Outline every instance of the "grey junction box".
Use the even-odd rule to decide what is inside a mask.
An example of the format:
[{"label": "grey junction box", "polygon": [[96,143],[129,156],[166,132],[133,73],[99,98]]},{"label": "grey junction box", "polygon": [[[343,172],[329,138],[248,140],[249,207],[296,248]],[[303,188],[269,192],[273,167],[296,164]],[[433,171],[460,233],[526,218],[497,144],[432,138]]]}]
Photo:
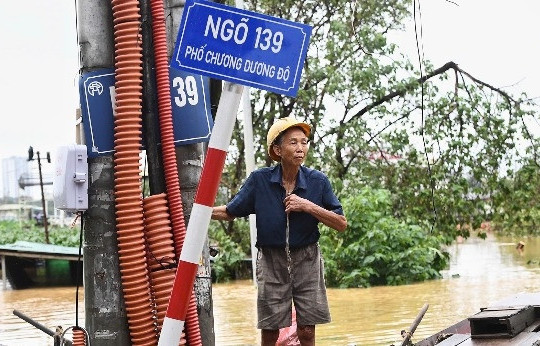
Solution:
[{"label": "grey junction box", "polygon": [[55,208],[71,212],[83,211],[88,209],[88,173],[87,150],[85,145],[74,145],[63,146],[59,147],[57,151],[53,184],[53,195]]}]

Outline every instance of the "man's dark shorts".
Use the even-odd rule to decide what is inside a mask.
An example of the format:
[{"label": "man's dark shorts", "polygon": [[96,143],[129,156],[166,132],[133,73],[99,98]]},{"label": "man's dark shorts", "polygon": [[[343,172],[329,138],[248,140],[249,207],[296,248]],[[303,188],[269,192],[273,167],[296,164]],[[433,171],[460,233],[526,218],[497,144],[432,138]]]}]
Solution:
[{"label": "man's dark shorts", "polygon": [[260,248],[257,257],[257,273],[258,295],[257,303],[258,315],[258,329],[264,329],[275,330],[290,326],[292,322],[292,308],[291,301],[293,301],[296,311],[297,325],[313,325],[331,322],[324,279],[324,268],[323,261],[318,244],[313,244],[303,248],[291,250],[292,267],[290,276],[287,266],[287,256],[284,248]]}]

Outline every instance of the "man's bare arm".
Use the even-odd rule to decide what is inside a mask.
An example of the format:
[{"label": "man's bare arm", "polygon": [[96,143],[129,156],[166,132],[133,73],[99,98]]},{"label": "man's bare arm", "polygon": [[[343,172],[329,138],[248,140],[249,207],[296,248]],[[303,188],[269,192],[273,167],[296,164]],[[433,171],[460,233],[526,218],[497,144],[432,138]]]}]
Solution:
[{"label": "man's bare arm", "polygon": [[235,217],[227,213],[225,204],[220,206],[213,207],[213,208],[211,216],[212,219],[217,220],[231,221],[235,219]]},{"label": "man's bare arm", "polygon": [[287,213],[293,211],[303,211],[308,213],[312,215],[325,225],[338,231],[341,232],[345,230],[347,226],[347,221],[345,216],[337,214],[332,211],[327,210],[317,205],[306,199],[300,197],[294,194],[293,194],[286,197],[284,201],[285,205],[285,210]]}]

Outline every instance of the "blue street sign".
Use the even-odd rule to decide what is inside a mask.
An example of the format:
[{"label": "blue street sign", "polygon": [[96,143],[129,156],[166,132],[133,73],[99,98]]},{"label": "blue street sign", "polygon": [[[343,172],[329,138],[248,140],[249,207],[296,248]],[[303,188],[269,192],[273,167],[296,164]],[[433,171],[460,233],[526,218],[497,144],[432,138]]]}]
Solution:
[{"label": "blue street sign", "polygon": [[[209,78],[170,68],[170,80],[174,141],[175,145],[190,144],[209,140],[213,124],[210,108]],[[113,108],[115,92],[114,81],[114,69],[104,69],[84,74],[80,77],[79,86],[83,124],[88,153],[88,157],[94,157],[114,153],[114,121]],[[159,120],[156,116],[156,125],[159,129]]]},{"label": "blue street sign", "polygon": [[310,26],[262,14],[203,0],[187,0],[185,6],[171,63],[172,67],[197,73],[290,96],[296,96],[312,29]]},{"label": "blue street sign", "polygon": [[114,148],[113,137],[114,131],[113,102],[112,98],[114,94],[114,69],[108,69],[88,73],[82,75],[79,81],[79,91],[84,132],[88,157],[93,157],[112,153]]}]

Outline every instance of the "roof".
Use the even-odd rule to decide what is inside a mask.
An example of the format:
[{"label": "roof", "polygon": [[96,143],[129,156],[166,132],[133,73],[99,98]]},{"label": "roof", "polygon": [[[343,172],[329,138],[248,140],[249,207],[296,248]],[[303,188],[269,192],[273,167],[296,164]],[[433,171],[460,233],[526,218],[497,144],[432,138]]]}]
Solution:
[{"label": "roof", "polygon": [[11,244],[0,245],[0,255],[20,257],[41,258],[57,259],[78,260],[79,248],[48,244],[24,241],[18,241]]}]

